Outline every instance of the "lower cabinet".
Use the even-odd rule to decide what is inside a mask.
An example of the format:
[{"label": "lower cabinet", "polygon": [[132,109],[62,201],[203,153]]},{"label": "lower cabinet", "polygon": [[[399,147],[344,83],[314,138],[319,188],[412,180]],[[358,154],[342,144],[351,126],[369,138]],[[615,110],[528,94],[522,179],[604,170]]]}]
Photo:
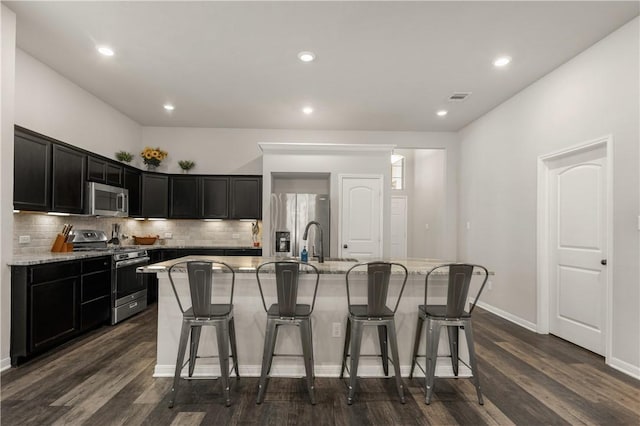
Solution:
[{"label": "lower cabinet", "polygon": [[15,366],[78,335],[83,331],[110,321],[111,273],[111,264],[110,257],[104,257],[30,266],[12,266],[11,291],[11,364]]}]

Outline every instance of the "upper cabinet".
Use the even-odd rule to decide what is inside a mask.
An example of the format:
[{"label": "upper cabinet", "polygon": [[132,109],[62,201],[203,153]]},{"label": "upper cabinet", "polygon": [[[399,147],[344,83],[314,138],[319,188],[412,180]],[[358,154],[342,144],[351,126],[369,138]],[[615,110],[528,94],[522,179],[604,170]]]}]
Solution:
[{"label": "upper cabinet", "polygon": [[230,219],[262,219],[262,177],[258,176],[230,176]]},{"label": "upper cabinet", "polygon": [[134,217],[140,217],[142,214],[141,202],[142,188],[142,173],[140,170],[130,167],[124,167],[123,174],[123,187],[129,191],[129,216]]},{"label": "upper cabinet", "polygon": [[120,164],[89,155],[87,158],[87,180],[90,181],[116,186],[123,187],[123,168]]},{"label": "upper cabinet", "polygon": [[203,176],[200,183],[201,201],[201,206],[200,217],[208,219],[224,219],[229,217],[229,177],[223,176]]},{"label": "upper cabinet", "polygon": [[200,197],[199,194],[200,178],[196,176],[171,176],[169,180],[169,217],[174,218],[199,218]]},{"label": "upper cabinet", "polygon": [[51,142],[43,138],[16,129],[14,148],[14,209],[36,211],[49,211],[51,206],[50,176],[51,168]]},{"label": "upper cabinet", "polygon": [[168,218],[168,184],[169,180],[167,175],[152,173],[142,173],[142,216],[148,218]]},{"label": "upper cabinet", "polygon": [[85,168],[86,156],[84,153],[68,147],[54,144],[52,150],[52,194],[51,207],[53,211],[60,212],[82,214],[84,209]]}]

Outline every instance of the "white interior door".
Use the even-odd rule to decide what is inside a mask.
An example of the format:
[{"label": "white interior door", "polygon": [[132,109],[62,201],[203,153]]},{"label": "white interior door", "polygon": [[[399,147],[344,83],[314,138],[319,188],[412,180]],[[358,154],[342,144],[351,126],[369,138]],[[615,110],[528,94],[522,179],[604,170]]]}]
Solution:
[{"label": "white interior door", "polygon": [[382,257],[382,176],[371,177],[353,176],[340,176],[340,192],[341,196],[340,211],[340,235],[339,248],[341,257],[353,257],[363,260]]},{"label": "white interior door", "polygon": [[407,196],[392,196],[391,201],[391,258],[407,258]]},{"label": "white interior door", "polygon": [[550,162],[550,171],[548,183],[549,204],[550,258],[549,278],[550,312],[549,329],[551,333],[601,355],[605,354],[606,308],[606,262],[606,151],[603,147],[575,154]]}]

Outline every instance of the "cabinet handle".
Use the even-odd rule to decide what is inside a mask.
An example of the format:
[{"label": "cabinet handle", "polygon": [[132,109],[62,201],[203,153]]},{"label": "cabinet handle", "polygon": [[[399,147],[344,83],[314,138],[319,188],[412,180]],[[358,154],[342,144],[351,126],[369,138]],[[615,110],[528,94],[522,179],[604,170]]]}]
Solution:
[{"label": "cabinet handle", "polygon": [[607,259],[603,259],[600,261],[601,265],[606,266],[607,264]]},{"label": "cabinet handle", "polygon": [[344,249],[347,249],[348,247],[347,243],[346,245],[345,243],[343,246]]},{"label": "cabinet handle", "polygon": [[138,302],[134,302],[130,304],[129,303],[129,308],[131,309],[136,307],[138,304]]}]

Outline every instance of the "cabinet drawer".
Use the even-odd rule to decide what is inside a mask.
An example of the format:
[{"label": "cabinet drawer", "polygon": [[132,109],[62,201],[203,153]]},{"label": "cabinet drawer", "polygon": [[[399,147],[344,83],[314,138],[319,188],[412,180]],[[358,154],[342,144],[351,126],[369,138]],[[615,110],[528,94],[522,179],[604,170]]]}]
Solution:
[{"label": "cabinet drawer", "polygon": [[81,315],[80,326],[81,330],[85,330],[106,322],[110,319],[110,297],[103,297],[81,305]]},{"label": "cabinet drawer", "polygon": [[82,273],[85,274],[99,271],[110,270],[111,266],[111,257],[100,257],[102,258],[88,259],[82,261]]},{"label": "cabinet drawer", "polygon": [[33,284],[57,280],[68,277],[72,277],[80,275],[80,262],[68,262],[56,263],[39,266],[35,266],[30,269],[30,283]]},{"label": "cabinet drawer", "polygon": [[101,297],[110,296],[111,292],[111,271],[103,271],[82,276],[81,287],[81,301],[82,303]]}]

